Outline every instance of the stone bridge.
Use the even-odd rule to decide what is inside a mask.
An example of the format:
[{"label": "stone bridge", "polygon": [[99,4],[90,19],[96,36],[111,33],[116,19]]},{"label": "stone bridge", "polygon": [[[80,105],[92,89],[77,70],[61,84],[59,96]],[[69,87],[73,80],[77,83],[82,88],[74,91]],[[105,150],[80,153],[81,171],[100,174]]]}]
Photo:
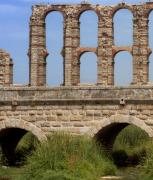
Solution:
[{"label": "stone bridge", "polygon": [[[90,136],[95,137],[105,145],[111,147],[116,137],[121,130],[130,124],[139,127],[147,133],[149,137],[153,137],[153,85],[148,82],[148,60],[151,50],[148,45],[148,18],[149,14],[153,8],[153,3],[147,3],[139,5],[130,5],[123,3],[116,6],[104,6],[87,4],[69,5],[34,5],[30,23],[30,29],[29,64],[30,70],[28,86],[18,86],[13,84],[13,62],[9,54],[0,49],[0,140],[2,149],[8,159],[11,158],[18,143],[26,132],[30,132],[36,136],[40,141],[45,140],[48,133],[55,131],[65,131],[74,134],[86,134]],[[46,58],[48,54],[46,49],[45,28],[45,18],[48,13],[54,11],[59,11],[63,13],[64,19],[64,45],[62,53],[64,58],[64,81],[62,86],[51,88],[46,85]],[[134,19],[134,41],[132,47],[118,47],[114,45],[113,38],[113,23],[112,19],[115,12],[120,9],[129,9],[133,13]],[[86,10],[92,10],[96,12],[99,18],[98,35],[98,41],[99,43],[97,48],[88,47],[84,48],[80,47],[79,23],[79,15]],[[133,57],[133,83],[128,87],[114,87],[114,56],[118,51],[129,51]],[[98,60],[98,80],[96,85],[80,85],[80,67],[79,58],[81,54],[88,51],[96,53]]]}]

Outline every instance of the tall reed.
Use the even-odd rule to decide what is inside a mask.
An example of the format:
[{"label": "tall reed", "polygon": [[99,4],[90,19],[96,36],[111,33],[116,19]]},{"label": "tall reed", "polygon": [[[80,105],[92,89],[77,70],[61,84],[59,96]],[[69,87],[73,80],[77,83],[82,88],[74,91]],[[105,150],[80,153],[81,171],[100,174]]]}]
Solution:
[{"label": "tall reed", "polygon": [[28,158],[28,163],[26,167],[25,175],[19,178],[23,180],[28,179],[34,180],[35,179],[42,179],[47,180],[51,179],[56,180],[97,180],[100,176],[107,175],[114,175],[116,171],[116,168],[113,163],[106,156],[106,155],[102,149],[102,147],[98,146],[95,141],[90,138],[83,136],[72,136],[67,134],[61,133],[55,133],[48,137],[48,141],[41,144],[37,149],[32,156]]}]

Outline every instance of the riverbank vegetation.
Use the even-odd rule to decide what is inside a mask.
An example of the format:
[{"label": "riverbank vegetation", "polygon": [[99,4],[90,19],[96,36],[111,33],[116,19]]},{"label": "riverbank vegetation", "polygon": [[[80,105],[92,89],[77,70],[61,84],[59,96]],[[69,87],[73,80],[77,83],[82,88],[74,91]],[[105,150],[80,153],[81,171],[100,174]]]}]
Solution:
[{"label": "riverbank vegetation", "polygon": [[111,155],[106,151],[104,147],[95,140],[85,136],[74,136],[63,133],[54,133],[48,137],[48,141],[40,144],[32,134],[28,133],[24,136],[18,145],[16,149],[16,167],[8,167],[7,162],[0,151],[1,158],[0,165],[0,179],[25,180],[31,179],[32,180],[42,179],[43,180],[87,180],[98,180],[101,176],[112,175],[118,175],[125,176],[125,179],[132,180],[153,180],[153,143],[145,132],[135,126],[129,125],[120,132],[115,141],[113,147],[112,153]]}]

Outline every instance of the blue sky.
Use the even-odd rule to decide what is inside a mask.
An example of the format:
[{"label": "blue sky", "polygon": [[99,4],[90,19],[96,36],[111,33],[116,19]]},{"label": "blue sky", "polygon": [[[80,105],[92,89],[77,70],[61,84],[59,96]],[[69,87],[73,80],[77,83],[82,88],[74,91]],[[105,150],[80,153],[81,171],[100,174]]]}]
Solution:
[{"label": "blue sky", "polygon": [[[28,75],[29,71],[28,58],[27,54],[29,45],[29,20],[31,13],[31,5],[43,2],[50,3],[80,3],[80,0],[37,0],[0,0],[0,48],[4,49],[10,53],[14,61],[14,83],[21,84],[28,84]],[[48,15],[46,19],[47,31],[46,30],[47,40],[47,48],[50,55],[47,60],[48,64],[47,71],[47,80],[48,84],[54,86],[58,85],[62,83],[62,66],[63,60],[60,54],[63,45],[62,34],[63,19],[61,14],[57,12],[53,12]],[[114,20],[115,24],[115,45],[132,45],[132,31],[128,31],[132,28],[132,16],[128,10],[120,10],[115,16]],[[97,18],[95,13],[90,11],[83,13],[80,19],[81,23],[81,46],[97,47]],[[116,55],[115,60],[115,83],[118,85],[126,85],[131,82],[132,76],[132,60],[131,56],[127,52],[123,52]],[[81,82],[87,82],[91,83],[96,81],[96,62],[97,60],[95,54],[89,53],[85,54],[81,57]],[[89,0],[88,2],[95,4],[110,5],[117,4],[122,1],[116,0]],[[153,12],[150,17],[150,32],[153,32]],[[125,0],[125,2],[130,3],[140,3],[140,1],[135,0]],[[153,49],[153,35],[150,38],[150,45]],[[150,73],[150,79],[153,79],[153,73]],[[153,70],[153,63],[149,63],[152,70]],[[150,59],[153,59],[151,54]]]}]

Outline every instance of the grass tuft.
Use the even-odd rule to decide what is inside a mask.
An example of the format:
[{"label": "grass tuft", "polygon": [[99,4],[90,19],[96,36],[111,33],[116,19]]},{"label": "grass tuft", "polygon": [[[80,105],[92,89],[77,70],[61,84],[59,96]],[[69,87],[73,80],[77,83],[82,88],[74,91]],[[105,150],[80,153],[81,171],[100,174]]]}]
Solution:
[{"label": "grass tuft", "polygon": [[73,136],[62,133],[55,133],[48,137],[48,141],[41,144],[34,153],[28,160],[28,165],[27,163],[25,175],[18,179],[26,180],[27,179],[33,179],[31,180],[39,179],[48,180],[46,179],[65,180],[63,179],[70,180],[96,180],[100,177],[104,175],[114,175],[116,171],[116,168],[113,163],[106,156],[102,148],[97,145],[95,141],[90,138],[83,136]]},{"label": "grass tuft", "polygon": [[120,132],[115,141],[113,148],[113,156],[115,164],[116,164],[119,166],[126,166],[133,165],[131,166],[137,165],[145,158],[147,151],[147,144],[150,143],[150,139],[147,134],[146,132],[135,126],[131,125],[129,125]]}]

